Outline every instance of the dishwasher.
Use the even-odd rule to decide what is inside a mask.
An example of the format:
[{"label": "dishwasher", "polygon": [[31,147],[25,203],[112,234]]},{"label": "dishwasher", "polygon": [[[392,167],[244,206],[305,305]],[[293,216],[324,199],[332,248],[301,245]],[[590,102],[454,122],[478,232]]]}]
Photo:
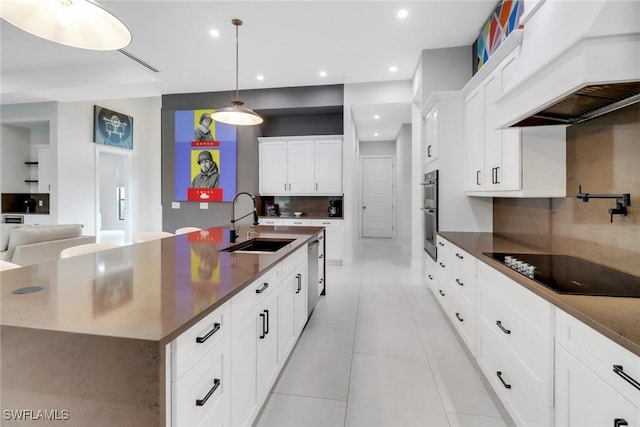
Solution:
[{"label": "dishwasher", "polygon": [[308,299],[308,316],[310,316],[318,301],[319,294],[318,290],[319,284],[318,269],[319,257],[319,240],[315,240],[308,245],[308,293],[307,291]]}]

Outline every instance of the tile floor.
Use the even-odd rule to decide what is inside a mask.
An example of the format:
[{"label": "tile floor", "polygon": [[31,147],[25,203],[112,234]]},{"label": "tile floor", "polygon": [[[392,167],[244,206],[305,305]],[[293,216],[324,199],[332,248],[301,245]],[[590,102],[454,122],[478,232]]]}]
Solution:
[{"label": "tile floor", "polygon": [[464,426],[485,427],[513,426],[513,422],[486,383],[478,367],[459,341],[416,268],[411,268],[409,256],[393,239],[364,239],[358,247],[352,264],[343,266],[327,266],[327,295],[322,297],[260,415],[254,425],[262,427],[309,426]]}]

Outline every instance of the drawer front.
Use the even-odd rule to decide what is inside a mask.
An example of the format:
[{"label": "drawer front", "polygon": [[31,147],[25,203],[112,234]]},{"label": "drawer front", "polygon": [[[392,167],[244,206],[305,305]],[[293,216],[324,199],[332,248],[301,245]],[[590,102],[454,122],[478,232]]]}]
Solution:
[{"label": "drawer front", "polygon": [[436,264],[437,270],[440,277],[445,280],[450,280],[451,276],[452,261],[450,257],[450,254],[447,249],[442,250],[438,250],[438,254]]},{"label": "drawer front", "polygon": [[288,219],[283,219],[283,225],[294,226],[311,226],[311,223],[312,224],[310,219],[300,219],[286,218]]},{"label": "drawer front", "polygon": [[[193,426],[219,424],[228,424],[229,420],[230,400],[229,386],[230,366],[229,362],[230,346],[230,336],[228,335],[212,349],[179,380],[172,383],[173,407],[173,420],[175,426]],[[205,419],[217,421],[213,423],[203,423]]]},{"label": "drawer front", "polygon": [[426,278],[427,284],[431,289],[436,296],[437,296],[439,288],[438,287],[438,280],[437,275],[433,272],[427,272],[427,276]]},{"label": "drawer front", "polygon": [[282,264],[280,263],[274,267],[261,277],[253,282],[231,299],[231,315],[234,323],[244,317],[260,301],[276,289],[280,283],[282,278],[281,272]]},{"label": "drawer front", "polygon": [[282,262],[282,277],[285,278],[295,270],[302,264],[306,262],[308,257],[308,252],[307,245],[300,248],[286,258]]},{"label": "drawer front", "polygon": [[527,368],[521,363],[516,355],[502,344],[498,336],[484,320],[480,320],[478,326],[479,330],[477,348],[477,360],[489,382],[499,396],[515,422],[519,426],[549,426],[553,425],[552,395],[547,386],[541,387],[528,372]]},{"label": "drawer front", "polygon": [[629,351],[560,309],[556,309],[556,339],[559,344],[619,393],[632,402],[636,402],[640,409],[640,389],[636,388],[640,385],[640,358]]},{"label": "drawer front", "polygon": [[283,219],[278,218],[274,218],[263,217],[259,218],[259,223],[262,225],[283,225]]},{"label": "drawer front", "polygon": [[553,331],[553,309],[551,304],[508,277],[494,269],[481,262],[480,261],[478,271],[478,281],[479,285],[482,289],[486,288],[498,295],[510,306],[533,324],[537,326],[544,334],[551,335]]},{"label": "drawer front", "polygon": [[223,337],[229,333],[230,327],[230,303],[227,302],[208,315],[175,339],[171,344],[172,358],[172,380],[175,381],[179,379],[196,363],[216,345]]},{"label": "drawer front", "polygon": [[547,386],[551,388],[553,369],[553,353],[550,335],[544,333],[533,323],[514,310],[510,304],[494,293],[488,290],[481,291],[479,308],[480,316],[500,339],[502,345],[510,348],[521,360],[541,387]]},{"label": "drawer front", "polygon": [[454,289],[451,293],[451,314],[450,318],[466,344],[470,352],[475,355],[477,317],[475,312],[474,305],[465,298],[461,293]]},{"label": "drawer front", "polygon": [[450,261],[452,264],[452,274],[461,274],[468,275],[474,277],[476,276],[476,259],[464,251],[452,244],[449,244],[448,250]]},{"label": "drawer front", "polygon": [[439,277],[437,277],[435,289],[433,289],[436,299],[440,304],[443,308],[446,313],[449,314],[451,306],[451,299],[450,284],[445,280]]},{"label": "drawer front", "polygon": [[318,219],[315,219],[311,220],[311,225],[314,226],[330,227],[331,226],[337,227],[341,227],[343,223],[343,220],[338,220]]},{"label": "drawer front", "polygon": [[452,288],[456,289],[470,304],[475,304],[476,299],[477,288],[476,283],[476,279],[475,275],[472,275],[468,270],[464,269],[460,269],[458,270],[454,268],[451,272],[452,276],[452,280],[451,284]]}]

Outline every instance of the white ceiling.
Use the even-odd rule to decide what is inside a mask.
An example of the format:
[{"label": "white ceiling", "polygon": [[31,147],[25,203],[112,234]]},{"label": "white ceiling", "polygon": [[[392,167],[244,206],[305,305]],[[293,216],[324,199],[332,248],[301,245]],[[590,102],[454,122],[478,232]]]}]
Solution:
[{"label": "white ceiling", "polygon": [[[133,35],[133,41],[125,50],[158,70],[153,72],[117,51],[97,52],[67,47],[37,38],[0,20],[0,103],[5,104],[48,101],[72,101],[230,90],[235,89],[235,28],[231,23],[231,18],[241,18],[245,24],[239,28],[239,89],[248,89],[405,80],[412,78],[422,50],[458,46],[470,46],[477,36],[480,28],[496,4],[496,0],[394,1],[168,1],[138,0],[116,1],[104,0],[99,3],[126,23]],[[401,124],[410,122],[409,103],[354,106],[353,115],[361,140],[394,140]],[[396,14],[401,8],[410,12],[407,18],[399,19]],[[208,34],[211,29],[217,29],[221,35],[215,39]],[[399,68],[394,74],[388,70],[392,64]],[[328,72],[326,77],[319,77],[320,70]],[[255,78],[258,74],[265,76],[261,82]],[[373,114],[379,114],[381,119],[373,120]]]}]

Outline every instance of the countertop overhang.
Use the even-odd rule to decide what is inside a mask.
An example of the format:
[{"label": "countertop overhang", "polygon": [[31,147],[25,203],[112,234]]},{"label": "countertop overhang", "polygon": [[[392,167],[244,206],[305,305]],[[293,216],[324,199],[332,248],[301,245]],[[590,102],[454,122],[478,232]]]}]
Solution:
[{"label": "countertop overhang", "polygon": [[[241,227],[235,244],[229,241],[230,229],[221,227],[125,246],[96,253],[63,259],[0,272],[0,325],[72,333],[154,341],[166,344],[220,306],[245,287],[322,232],[323,227],[256,226],[251,228]],[[236,254],[220,250],[256,237],[263,238],[289,238],[295,240],[273,254]],[[33,286],[43,287],[41,291],[23,294],[13,294],[15,290]]]},{"label": "countertop overhang", "polygon": [[591,327],[613,341],[640,357],[640,298],[633,298],[575,295],[566,295],[557,293],[546,287],[524,276],[493,259],[483,254],[483,252],[552,253],[552,251],[541,249],[488,233],[460,232],[439,232],[441,236],[486,264],[504,274],[532,292]]}]

